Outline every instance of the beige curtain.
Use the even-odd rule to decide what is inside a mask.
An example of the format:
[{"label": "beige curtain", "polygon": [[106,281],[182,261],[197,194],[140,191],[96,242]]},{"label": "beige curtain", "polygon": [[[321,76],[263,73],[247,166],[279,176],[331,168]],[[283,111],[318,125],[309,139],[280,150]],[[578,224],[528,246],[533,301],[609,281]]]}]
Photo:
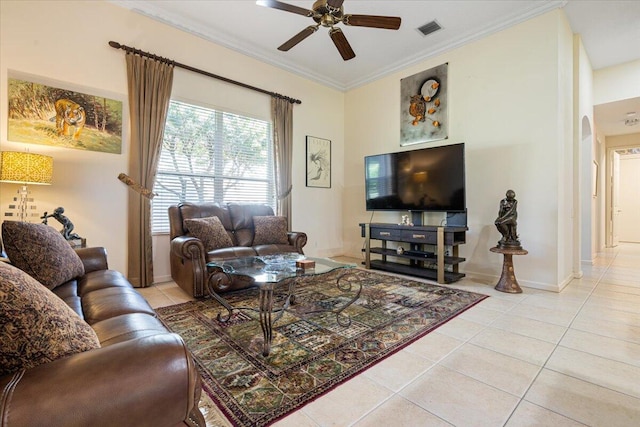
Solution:
[{"label": "beige curtain", "polygon": [[271,105],[272,107],[272,117],[274,125],[275,168],[276,174],[277,210],[277,214],[287,217],[288,222],[288,229],[291,230],[291,199],[292,177],[293,126],[292,122],[293,104],[284,99],[272,97]]},{"label": "beige curtain", "polygon": [[[126,58],[127,68],[131,134],[130,147],[129,176],[144,188],[152,190],[154,185],[156,171],[170,98],[173,76],[173,65],[127,52]],[[153,282],[152,245],[151,234],[150,200],[136,191],[129,191],[128,252],[128,278],[133,285],[139,287],[150,286]]]}]

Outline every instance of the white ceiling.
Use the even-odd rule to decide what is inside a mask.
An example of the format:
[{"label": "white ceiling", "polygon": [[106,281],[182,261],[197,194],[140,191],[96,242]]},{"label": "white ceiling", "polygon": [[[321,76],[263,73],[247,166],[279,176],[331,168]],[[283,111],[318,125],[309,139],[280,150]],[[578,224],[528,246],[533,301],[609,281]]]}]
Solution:
[{"label": "white ceiling", "polygon": [[[564,7],[573,31],[580,34],[594,70],[640,59],[640,0],[435,0],[423,1],[373,0],[345,0],[344,13],[402,17],[402,25],[398,31],[340,25],[357,56],[349,61],[343,61],[324,27],[285,53],[276,48],[306,27],[315,23],[311,18],[296,14],[257,5],[254,0],[213,1],[195,0],[112,0],[112,2],[265,62],[269,63],[342,91],[354,88],[406,67],[527,20],[554,9]],[[435,19],[443,29],[426,37],[418,32],[417,28]],[[314,0],[284,2],[311,10]],[[623,125],[610,132],[634,133],[640,129]],[[640,98],[632,106],[640,115]],[[172,58],[179,62],[188,63],[188,58]],[[127,40],[116,40],[126,45]]]},{"label": "white ceiling", "polygon": [[599,132],[606,136],[627,134],[640,132],[640,120],[635,126],[628,126],[624,124],[627,119],[632,122],[636,119],[640,119],[640,98],[630,98],[625,100],[596,105],[594,108],[594,112]]}]

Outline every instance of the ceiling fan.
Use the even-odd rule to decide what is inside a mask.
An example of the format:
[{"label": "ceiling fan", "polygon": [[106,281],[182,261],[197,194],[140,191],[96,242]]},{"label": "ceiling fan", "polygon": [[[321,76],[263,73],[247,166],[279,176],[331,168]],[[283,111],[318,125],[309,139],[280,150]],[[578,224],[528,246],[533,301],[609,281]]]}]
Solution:
[{"label": "ceiling fan", "polygon": [[401,18],[397,17],[366,15],[344,14],[343,0],[316,0],[311,10],[274,0],[258,0],[257,4],[263,6],[311,17],[316,23],[307,27],[277,48],[281,51],[287,51],[317,31],[320,26],[329,28],[329,34],[340,54],[345,61],[352,59],[356,56],[354,52],[341,29],[334,26],[340,23],[349,26],[354,26],[398,30],[401,23]]}]

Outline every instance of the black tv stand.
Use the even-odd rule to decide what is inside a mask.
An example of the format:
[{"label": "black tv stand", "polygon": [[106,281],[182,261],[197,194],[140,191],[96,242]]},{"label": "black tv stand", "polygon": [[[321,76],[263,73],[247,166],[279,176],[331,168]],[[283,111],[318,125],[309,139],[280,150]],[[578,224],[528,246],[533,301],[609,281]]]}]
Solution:
[{"label": "black tv stand", "polygon": [[[458,256],[458,246],[466,242],[467,225],[435,226],[416,225],[412,226],[384,223],[360,223],[362,237],[365,237],[365,259],[364,263],[367,268],[376,269],[415,276],[437,281],[442,284],[455,282],[466,276],[458,271],[458,265],[466,259]],[[402,252],[387,247],[387,242],[398,242],[409,243],[410,248]],[[380,246],[372,247],[371,240],[380,241]],[[451,255],[445,255],[447,248],[451,248]],[[372,259],[372,255],[380,255],[380,258]]]}]

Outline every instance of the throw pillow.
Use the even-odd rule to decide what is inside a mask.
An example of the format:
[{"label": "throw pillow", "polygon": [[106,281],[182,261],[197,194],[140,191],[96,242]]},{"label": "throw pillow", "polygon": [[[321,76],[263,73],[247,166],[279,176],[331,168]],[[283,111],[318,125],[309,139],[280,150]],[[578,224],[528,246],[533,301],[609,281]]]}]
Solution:
[{"label": "throw pillow", "polygon": [[91,327],[80,318],[68,305],[26,273],[7,263],[0,262],[0,377],[22,369],[28,369],[66,356],[100,347],[98,337]]},{"label": "throw pillow", "polygon": [[217,215],[213,217],[186,219],[184,221],[190,235],[199,239],[203,242],[206,251],[210,251],[216,249],[228,247],[232,247],[233,243]]},{"label": "throw pillow", "polygon": [[84,275],[84,265],[80,258],[70,245],[58,231],[48,225],[13,221],[5,221],[2,225],[2,236],[7,254],[13,265],[24,271],[51,290],[70,280]]},{"label": "throw pillow", "polygon": [[272,244],[289,244],[287,218],[282,216],[254,216],[253,219],[255,235],[254,236],[253,245]]}]

